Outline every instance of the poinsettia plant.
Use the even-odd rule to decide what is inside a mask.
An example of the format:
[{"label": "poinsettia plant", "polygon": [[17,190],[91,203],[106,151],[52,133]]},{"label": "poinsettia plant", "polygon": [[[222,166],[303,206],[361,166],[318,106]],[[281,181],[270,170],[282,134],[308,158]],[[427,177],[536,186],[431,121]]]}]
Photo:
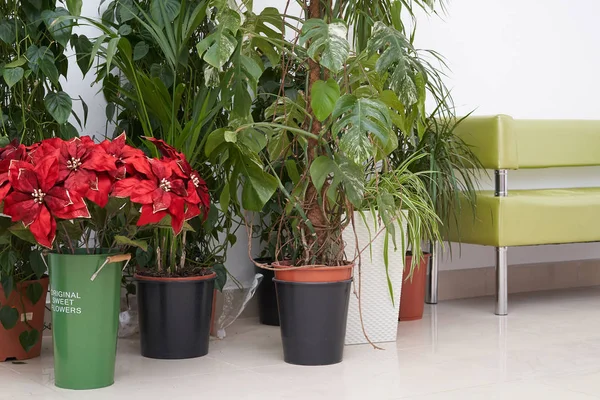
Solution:
[{"label": "poinsettia plant", "polygon": [[126,145],[126,138],[124,133],[113,140],[96,143],[89,137],[75,138],[67,141],[57,138],[48,139],[27,147],[14,142],[0,150],[0,200],[3,205],[3,212],[14,224],[7,229],[21,238],[57,252],[74,252],[79,248],[85,248],[88,253],[100,253],[124,247],[135,246],[146,249],[147,243],[136,239],[140,227],[162,227],[170,225],[174,238],[183,231],[185,221],[208,213],[209,203],[208,191],[198,173],[192,170],[183,155],[172,149],[173,153],[159,158],[148,158],[142,150]]}]

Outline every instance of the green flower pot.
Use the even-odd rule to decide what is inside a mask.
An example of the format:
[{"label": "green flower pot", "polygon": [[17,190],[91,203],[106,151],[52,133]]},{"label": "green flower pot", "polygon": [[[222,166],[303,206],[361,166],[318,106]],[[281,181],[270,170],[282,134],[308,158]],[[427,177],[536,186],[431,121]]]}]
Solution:
[{"label": "green flower pot", "polygon": [[[120,304],[120,287],[124,256],[117,256],[107,261],[108,254],[89,255],[85,254],[60,254],[50,253],[49,258],[49,265],[51,288],[52,328],[54,349],[55,385],[60,388],[81,390],[101,388],[114,384],[114,377]],[[104,263],[116,259],[120,261]]]}]

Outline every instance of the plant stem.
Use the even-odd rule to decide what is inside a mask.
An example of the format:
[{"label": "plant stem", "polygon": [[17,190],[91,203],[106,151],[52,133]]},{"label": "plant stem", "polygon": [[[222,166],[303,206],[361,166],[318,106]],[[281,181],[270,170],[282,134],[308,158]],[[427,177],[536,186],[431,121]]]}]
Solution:
[{"label": "plant stem", "polygon": [[72,254],[75,254],[75,250],[73,244],[64,224],[61,224],[62,227],[66,236],[67,240],[68,243],[71,250]]}]

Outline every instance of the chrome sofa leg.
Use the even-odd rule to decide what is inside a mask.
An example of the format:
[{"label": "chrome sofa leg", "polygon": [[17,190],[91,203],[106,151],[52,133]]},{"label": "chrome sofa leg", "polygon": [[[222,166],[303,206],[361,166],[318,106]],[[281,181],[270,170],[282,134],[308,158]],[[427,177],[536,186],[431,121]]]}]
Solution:
[{"label": "chrome sofa leg", "polygon": [[508,283],[507,274],[508,264],[507,255],[508,247],[496,247],[496,301],[495,314],[501,316],[508,315]]},{"label": "chrome sofa leg", "polygon": [[425,300],[427,304],[438,304],[438,271],[439,265],[438,265],[440,253],[440,248],[439,243],[435,242],[430,243],[430,259],[428,265],[427,277],[426,298]]}]

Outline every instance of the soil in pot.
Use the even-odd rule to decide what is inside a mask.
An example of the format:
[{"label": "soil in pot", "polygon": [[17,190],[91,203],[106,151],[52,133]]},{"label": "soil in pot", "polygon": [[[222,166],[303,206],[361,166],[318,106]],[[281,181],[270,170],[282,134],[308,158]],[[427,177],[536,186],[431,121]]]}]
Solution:
[{"label": "soil in pot", "polygon": [[216,273],[210,272],[205,275],[175,278],[169,277],[154,277],[141,274],[136,274],[140,333],[141,352],[144,357],[159,359],[184,359],[205,356],[208,352]]},{"label": "soil in pot", "polygon": [[[285,362],[298,365],[328,365],[342,362],[351,284],[351,279],[353,264],[341,267],[324,267],[302,270],[296,270],[291,274],[286,271],[276,271],[274,280],[277,292],[282,340]],[[282,265],[275,263],[275,267],[280,266],[286,268]]]},{"label": "soil in pot", "polygon": [[[424,310],[426,285],[427,265],[429,260],[430,254],[424,253],[417,266],[414,271],[412,278],[404,279],[401,294],[399,317],[398,321],[410,321],[422,319]],[[407,277],[412,260],[412,255],[408,252],[405,258],[405,269],[404,273]]]},{"label": "soil in pot", "polygon": [[[39,280],[25,282],[17,285],[16,289],[12,291],[8,299],[6,297],[4,291],[0,285],[0,305],[16,308],[19,314],[19,318],[17,323],[12,329],[6,330],[0,323],[0,363],[9,359],[20,360],[25,360],[37,357],[41,354],[42,334],[44,326],[44,321],[45,307],[49,281],[49,277],[44,277]],[[33,328],[38,332],[39,338],[33,347],[26,352],[19,340],[20,335],[24,332],[30,332]],[[28,286],[36,282],[42,286],[42,292],[38,301],[33,305],[26,294]],[[23,316],[27,317],[27,323],[24,322]]]},{"label": "soil in pot", "polygon": [[[259,285],[256,293],[259,311],[259,320],[261,324],[273,326],[280,326],[279,319],[276,290],[273,280],[275,275],[274,271],[262,268],[255,265],[255,272],[263,275],[263,279]],[[270,265],[273,260],[269,258],[256,258],[255,262],[262,264]]]}]

